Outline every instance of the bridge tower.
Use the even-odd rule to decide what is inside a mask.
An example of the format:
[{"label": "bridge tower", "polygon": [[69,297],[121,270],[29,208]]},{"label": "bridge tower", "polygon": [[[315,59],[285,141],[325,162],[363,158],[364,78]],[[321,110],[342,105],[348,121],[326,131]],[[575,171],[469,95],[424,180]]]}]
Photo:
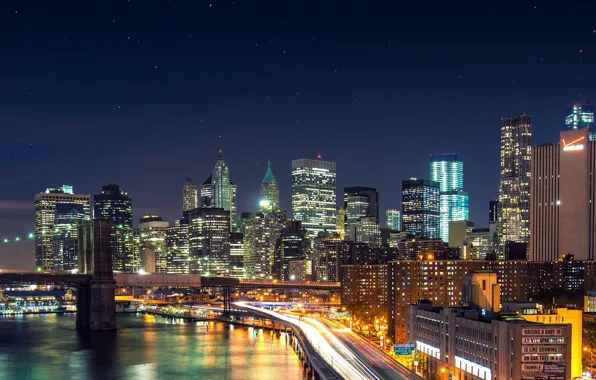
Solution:
[{"label": "bridge tower", "polygon": [[96,219],[91,221],[87,221],[80,224],[78,233],[79,239],[79,248],[78,267],[79,273],[91,274],[91,280],[89,284],[79,285],[77,295],[77,318],[76,323],[77,329],[86,329],[95,331],[110,330],[116,330],[116,318],[114,292],[115,284],[112,267],[112,254],[111,233],[112,225],[110,221]]}]

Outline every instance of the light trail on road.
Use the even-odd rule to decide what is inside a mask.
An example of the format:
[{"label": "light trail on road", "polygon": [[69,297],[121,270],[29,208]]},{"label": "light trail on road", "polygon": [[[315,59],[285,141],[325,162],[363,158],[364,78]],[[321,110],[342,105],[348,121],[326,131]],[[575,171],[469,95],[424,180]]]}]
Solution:
[{"label": "light trail on road", "polygon": [[244,309],[254,310],[291,324],[297,327],[304,333],[306,337],[317,350],[320,356],[336,371],[345,379],[354,380],[382,380],[373,372],[336,337],[325,325],[318,321],[311,318],[300,318],[279,313],[253,306],[245,302],[237,302],[234,304]]}]

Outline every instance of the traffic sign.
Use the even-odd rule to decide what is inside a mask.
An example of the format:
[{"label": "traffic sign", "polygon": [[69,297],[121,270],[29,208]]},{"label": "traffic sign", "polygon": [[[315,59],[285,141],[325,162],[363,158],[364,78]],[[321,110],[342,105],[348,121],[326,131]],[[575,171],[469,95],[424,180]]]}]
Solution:
[{"label": "traffic sign", "polygon": [[394,351],[395,355],[401,356],[406,355],[411,355],[413,354],[415,349],[415,345],[411,343],[407,343],[409,344],[394,344]]}]

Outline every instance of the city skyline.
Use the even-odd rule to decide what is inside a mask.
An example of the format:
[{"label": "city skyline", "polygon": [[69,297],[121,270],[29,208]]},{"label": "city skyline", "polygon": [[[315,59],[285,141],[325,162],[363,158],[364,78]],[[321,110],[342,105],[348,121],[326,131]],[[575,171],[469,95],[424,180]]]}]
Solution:
[{"label": "city skyline", "polygon": [[[334,7],[296,7],[290,16],[284,6],[254,7],[240,2],[233,4],[199,2],[168,7],[148,5],[142,18],[135,4],[101,9],[56,4],[40,12],[36,5],[4,3],[1,22],[16,32],[6,43],[12,65],[2,72],[4,102],[0,123],[9,127],[2,144],[5,159],[0,172],[19,185],[5,187],[0,196],[0,235],[17,236],[33,229],[33,195],[45,188],[71,184],[84,193],[94,194],[104,183],[118,183],[134,197],[135,225],[142,215],[157,214],[170,222],[180,217],[181,183],[188,176],[200,182],[212,170],[214,154],[222,148],[238,189],[238,211],[256,211],[260,181],[269,157],[276,168],[282,208],[290,210],[291,159],[320,155],[338,164],[337,188],[358,185],[375,187],[381,195],[380,209],[400,208],[400,181],[411,177],[426,178],[429,155],[456,151],[466,162],[466,190],[470,196],[470,218],[479,226],[487,225],[486,203],[498,196],[499,118],[526,113],[533,116],[533,144],[556,141],[570,103],[576,99],[579,89],[579,48],[585,48],[583,83],[593,82],[594,53],[586,48],[596,36],[588,26],[589,4],[581,12],[565,6],[542,7],[527,3],[480,12],[480,8],[406,8],[391,5],[385,11],[365,6],[347,7],[334,16]],[[446,27],[453,22],[473,20],[476,38]],[[429,101],[429,83],[433,83],[434,111],[420,118],[421,101]],[[340,143],[337,138],[365,128],[374,133]],[[66,32],[49,32],[48,19],[63,23]],[[509,20],[512,34],[501,34],[496,21]],[[90,142],[87,131],[114,129],[121,134],[98,133]],[[242,38],[231,39],[226,32],[248,31]],[[594,93],[585,84],[582,99],[591,99]],[[67,136],[47,133],[57,128],[71,131]],[[86,54],[94,48],[102,54],[97,61]],[[188,85],[180,85],[177,76],[188,78]],[[148,23],[164,40],[147,31]],[[93,155],[105,149],[105,161]],[[211,43],[210,30],[221,43]],[[428,20],[424,27],[417,21]]]}]

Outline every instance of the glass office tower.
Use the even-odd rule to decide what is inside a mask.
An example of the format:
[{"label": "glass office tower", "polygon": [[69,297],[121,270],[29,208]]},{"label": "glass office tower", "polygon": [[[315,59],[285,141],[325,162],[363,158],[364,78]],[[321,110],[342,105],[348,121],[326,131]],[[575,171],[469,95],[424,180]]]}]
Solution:
[{"label": "glass office tower", "polygon": [[440,238],[446,242],[449,242],[449,221],[467,220],[469,215],[469,205],[468,194],[463,191],[463,162],[457,154],[431,155],[430,171],[431,181],[438,182],[440,189]]}]

